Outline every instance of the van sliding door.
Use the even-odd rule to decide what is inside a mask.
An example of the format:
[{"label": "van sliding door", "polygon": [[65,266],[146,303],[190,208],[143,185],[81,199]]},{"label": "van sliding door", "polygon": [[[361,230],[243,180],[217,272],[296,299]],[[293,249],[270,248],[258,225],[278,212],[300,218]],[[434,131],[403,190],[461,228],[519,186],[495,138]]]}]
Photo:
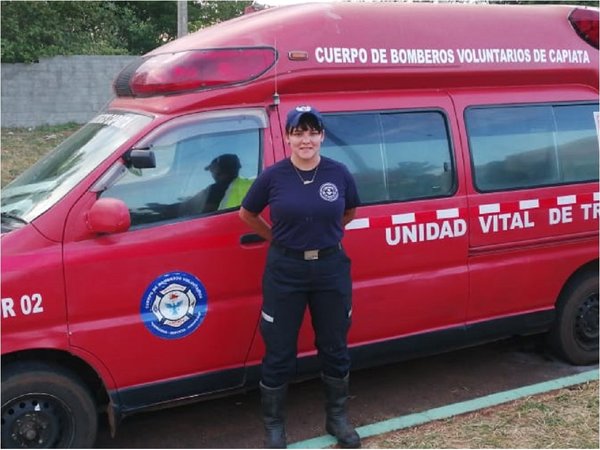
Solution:
[{"label": "van sliding door", "polygon": [[507,332],[520,321],[531,328],[546,326],[560,290],[570,275],[584,263],[597,235],[599,203],[598,184],[598,139],[594,118],[598,113],[597,93],[582,88],[509,89],[482,91],[475,94],[456,93],[457,116],[464,118],[461,134],[468,160],[469,232],[470,297],[468,319],[471,323],[500,319]]},{"label": "van sliding door", "polygon": [[[357,367],[369,359],[408,357],[422,351],[434,351],[462,337],[467,295],[467,215],[464,188],[457,167],[462,167],[462,161],[454,156],[455,121],[448,113],[452,108],[448,96],[427,92],[409,94],[387,93],[323,97],[310,102],[324,113],[326,137],[321,150],[322,155],[344,163],[355,178],[361,200],[356,219],[347,226],[343,244],[351,258],[354,290],[352,320],[349,342],[356,350],[353,366]],[[301,332],[299,352],[305,355],[312,350],[314,338],[307,319]],[[282,106],[284,112],[297,104],[291,103]]]}]

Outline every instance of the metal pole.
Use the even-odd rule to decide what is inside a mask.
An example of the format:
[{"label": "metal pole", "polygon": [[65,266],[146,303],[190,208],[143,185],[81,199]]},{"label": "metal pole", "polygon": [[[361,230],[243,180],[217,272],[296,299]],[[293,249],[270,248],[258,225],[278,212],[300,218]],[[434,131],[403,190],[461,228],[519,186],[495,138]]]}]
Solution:
[{"label": "metal pole", "polygon": [[187,0],[177,0],[177,38],[184,36],[188,34],[188,9]]}]

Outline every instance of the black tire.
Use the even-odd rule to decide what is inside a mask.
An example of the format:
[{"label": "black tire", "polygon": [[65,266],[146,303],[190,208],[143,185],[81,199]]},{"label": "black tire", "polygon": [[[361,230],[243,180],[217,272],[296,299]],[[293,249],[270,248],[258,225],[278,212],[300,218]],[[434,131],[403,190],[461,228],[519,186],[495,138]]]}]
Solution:
[{"label": "black tire", "polygon": [[557,315],[549,335],[551,347],[563,358],[574,365],[588,365],[598,361],[599,339],[599,289],[598,274],[589,272],[572,280],[566,287],[559,298],[556,309]]},{"label": "black tire", "polygon": [[8,366],[2,370],[1,398],[2,402],[1,412],[2,416],[1,426],[2,448],[91,448],[95,442],[98,423],[98,412],[89,391],[77,376],[59,367],[40,362],[20,362]]}]

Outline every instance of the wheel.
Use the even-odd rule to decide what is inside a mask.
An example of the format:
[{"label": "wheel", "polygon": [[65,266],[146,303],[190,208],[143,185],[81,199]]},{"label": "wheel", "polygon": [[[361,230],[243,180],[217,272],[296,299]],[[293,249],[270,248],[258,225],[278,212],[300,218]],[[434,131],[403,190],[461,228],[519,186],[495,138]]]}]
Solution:
[{"label": "wheel", "polygon": [[557,303],[557,316],[549,336],[551,345],[558,354],[571,363],[577,365],[588,365],[598,361],[599,339],[599,291],[598,274],[588,273],[571,282],[561,295]]},{"label": "wheel", "polygon": [[59,367],[39,362],[21,362],[2,369],[1,402],[1,435],[3,448],[89,448],[93,446],[96,436],[98,421],[98,416],[95,404],[87,388],[75,375]]}]

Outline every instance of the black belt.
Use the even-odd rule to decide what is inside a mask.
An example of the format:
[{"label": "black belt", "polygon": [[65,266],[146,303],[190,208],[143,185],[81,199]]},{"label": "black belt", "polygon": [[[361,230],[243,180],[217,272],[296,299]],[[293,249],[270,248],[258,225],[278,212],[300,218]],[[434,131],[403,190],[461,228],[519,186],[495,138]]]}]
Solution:
[{"label": "black belt", "polygon": [[272,242],[271,245],[276,248],[285,255],[298,259],[305,260],[317,260],[333,254],[339,252],[342,248],[341,242],[333,246],[322,248],[323,249],[301,250],[291,249],[283,246],[275,242]]}]

